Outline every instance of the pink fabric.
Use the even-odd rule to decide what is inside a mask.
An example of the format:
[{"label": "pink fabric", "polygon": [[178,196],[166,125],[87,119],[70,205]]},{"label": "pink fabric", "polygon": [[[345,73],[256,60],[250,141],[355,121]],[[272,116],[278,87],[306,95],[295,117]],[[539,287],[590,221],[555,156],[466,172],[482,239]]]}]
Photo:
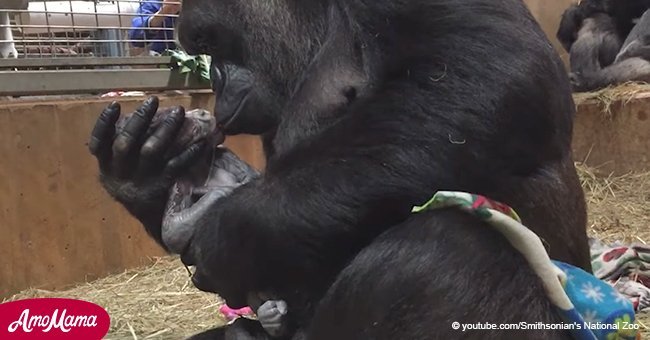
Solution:
[{"label": "pink fabric", "polygon": [[231,308],[225,304],[220,307],[219,311],[224,318],[226,319],[229,324],[242,317],[251,319],[255,319],[255,314],[250,307],[244,307],[239,309],[235,309]]}]

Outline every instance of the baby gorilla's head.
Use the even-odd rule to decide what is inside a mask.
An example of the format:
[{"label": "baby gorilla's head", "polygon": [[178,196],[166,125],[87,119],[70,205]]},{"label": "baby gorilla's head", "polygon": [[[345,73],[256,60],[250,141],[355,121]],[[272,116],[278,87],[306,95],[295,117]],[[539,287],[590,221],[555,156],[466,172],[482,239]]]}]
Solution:
[{"label": "baby gorilla's head", "polygon": [[[168,149],[166,156],[177,155],[188,148],[191,145],[201,141],[205,141],[211,146],[216,146],[224,142],[225,137],[217,127],[216,119],[209,111],[201,109],[195,109],[185,112],[185,120],[172,143]],[[178,108],[173,107],[159,108],[151,122],[147,133],[147,137],[151,136],[164,121]],[[133,115],[120,118],[116,124],[116,129],[118,133],[125,127],[127,122]]]}]

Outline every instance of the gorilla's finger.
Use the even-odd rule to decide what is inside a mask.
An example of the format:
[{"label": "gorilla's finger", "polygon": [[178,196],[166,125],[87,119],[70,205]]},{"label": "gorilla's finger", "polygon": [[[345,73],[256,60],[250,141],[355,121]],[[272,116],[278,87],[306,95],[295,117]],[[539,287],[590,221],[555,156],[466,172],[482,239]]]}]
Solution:
[{"label": "gorilla's finger", "polygon": [[146,100],[129,119],[124,128],[117,136],[113,144],[113,165],[116,176],[122,177],[129,165],[124,162],[127,161],[132,150],[137,147],[142,138],[142,134],[146,132],[158,108],[158,98],[154,96]]},{"label": "gorilla's finger", "polygon": [[171,113],[164,120],[160,125],[146,141],[140,151],[140,164],[139,169],[142,171],[146,171],[150,168],[159,164],[162,160],[169,145],[173,142],[176,135],[181,128],[182,128],[185,117],[185,112],[183,107],[178,107],[173,109]]},{"label": "gorilla's finger", "polygon": [[93,155],[97,158],[100,164],[100,168],[104,170],[106,163],[110,160],[113,136],[115,133],[115,125],[120,116],[121,110],[120,104],[116,102],[111,102],[102,112],[98,118],[92,131],[88,146],[91,153]]},{"label": "gorilla's finger", "polygon": [[182,153],[178,156],[171,159],[167,164],[164,171],[165,175],[169,177],[174,178],[177,176],[190,165],[193,163],[200,157],[203,150],[206,145],[207,144],[203,141],[192,145]]}]

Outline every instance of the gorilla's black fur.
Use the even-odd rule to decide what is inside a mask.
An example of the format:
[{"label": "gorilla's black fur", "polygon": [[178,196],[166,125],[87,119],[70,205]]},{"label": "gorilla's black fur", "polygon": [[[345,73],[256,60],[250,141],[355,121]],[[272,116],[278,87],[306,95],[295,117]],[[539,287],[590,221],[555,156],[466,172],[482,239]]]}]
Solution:
[{"label": "gorilla's black fur", "polygon": [[[280,0],[274,1],[184,0],[178,28],[181,42],[190,53],[210,53],[222,73],[232,64],[250,71],[258,101],[268,98],[266,117],[274,117],[266,130],[267,168],[263,176],[234,190],[198,224],[182,260],[197,267],[193,282],[202,289],[220,294],[234,307],[258,303],[250,296],[260,292],[289,303],[287,339],[444,339],[462,336],[451,328],[451,322],[560,322],[537,279],[520,254],[486,224],[461,212],[445,210],[411,214],[411,208],[428,200],[437,190],[456,190],[482,194],[513,206],[531,229],[544,239],[553,258],[591,270],[585,227],[585,204],[572,159],[571,147],[574,107],[567,78],[560,59],[521,0],[402,0]],[[173,171],[163,170],[167,160],[158,160],[159,167],[113,172],[125,166],[111,162],[111,131],[99,129],[94,153],[99,154],[105,187],[141,220],[150,234],[160,242],[160,189],[168,187],[167,174],[175,174],[179,163],[172,159]],[[268,337],[255,323],[243,320],[225,329],[203,334],[216,339],[264,339]],[[555,329],[463,333],[472,338],[562,338],[568,335]],[[138,139],[133,137],[131,146],[117,145],[112,152],[137,155],[129,164],[137,164]],[[140,121],[135,121],[132,133],[138,137]],[[190,149],[182,156],[191,159],[195,151]],[[216,85],[217,93],[228,90]]]}]

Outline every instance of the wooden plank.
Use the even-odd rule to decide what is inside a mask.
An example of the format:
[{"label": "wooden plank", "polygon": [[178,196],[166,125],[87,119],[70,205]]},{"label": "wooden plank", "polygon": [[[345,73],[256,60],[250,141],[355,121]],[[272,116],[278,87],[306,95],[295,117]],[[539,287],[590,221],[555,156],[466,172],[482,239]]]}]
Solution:
[{"label": "wooden plank", "polygon": [[120,66],[143,65],[171,65],[171,57],[159,56],[161,57],[147,56],[140,57],[64,57],[42,58],[29,58],[7,59],[0,59],[0,69],[5,68],[26,68],[49,67],[62,67],[85,66]]},{"label": "wooden plank", "polygon": [[16,221],[17,210],[16,205],[18,201],[16,191],[16,181],[11,180],[15,168],[11,160],[13,146],[16,135],[8,133],[8,128],[10,125],[10,116],[7,114],[0,114],[0,157],[3,161],[0,164],[0,228],[3,236],[0,240],[0,296],[9,289],[15,286],[17,282],[25,281],[24,271],[18,267],[25,266],[29,264],[25,262],[17,266],[15,258],[18,253],[15,248],[16,242],[7,240],[18,240],[19,236],[20,228],[12,227],[18,225]]},{"label": "wooden plank", "polygon": [[174,89],[205,89],[210,87],[207,82],[201,82],[196,75],[179,74],[176,70],[164,69],[133,69],[103,70],[54,70],[32,71],[0,71],[0,96],[40,95],[94,93],[98,93],[117,90],[128,91],[156,91]]},{"label": "wooden plank", "polygon": [[610,113],[606,112],[601,104],[594,100],[588,101],[579,105],[574,126],[573,147],[575,161],[585,161],[587,165],[599,168],[602,172],[620,175],[632,172],[644,172],[650,170],[650,120],[650,92],[636,94],[632,99],[623,98],[610,104]]},{"label": "wooden plank", "polygon": [[[7,196],[14,201],[15,212],[14,217],[13,234],[18,237],[11,238],[12,245],[14,274],[20,278],[35,277],[51,277],[62,255],[63,247],[57,247],[57,240],[65,229],[64,198],[57,200],[54,189],[59,185],[58,178],[61,171],[61,165],[58,155],[59,144],[52,114],[44,114],[39,117],[30,112],[13,112],[8,113],[7,125],[3,124],[1,134],[11,136],[11,143],[2,146],[10,148],[1,154],[9,154],[2,163],[13,183],[11,192]],[[66,267],[62,266],[62,276],[66,275]],[[32,254],[39,254],[39,258],[34,258]],[[3,276],[10,274],[5,272]],[[20,258],[15,256],[21,254]]]},{"label": "wooden plank", "polygon": [[[87,280],[103,276],[145,263],[150,256],[163,255],[162,251],[146,234],[140,224],[106,194],[97,180],[97,164],[86,148],[88,136],[100,111],[111,99],[48,101],[25,103],[10,102],[0,106],[0,216],[0,227],[3,236],[0,240],[0,299],[18,291],[31,287],[58,289]],[[245,160],[257,166],[263,165],[259,139],[251,136],[239,136],[228,140],[227,144]],[[208,94],[197,94],[190,96],[160,96],[161,106],[182,105],[189,108],[197,104],[209,110],[213,105],[212,95]],[[125,112],[135,109],[144,98],[119,98]]]},{"label": "wooden plank", "polygon": [[[1,4],[0,5],[0,9],[9,9],[22,10],[26,10],[28,7],[28,0],[3,0]],[[45,0],[48,1],[55,1],[53,0]]]}]

